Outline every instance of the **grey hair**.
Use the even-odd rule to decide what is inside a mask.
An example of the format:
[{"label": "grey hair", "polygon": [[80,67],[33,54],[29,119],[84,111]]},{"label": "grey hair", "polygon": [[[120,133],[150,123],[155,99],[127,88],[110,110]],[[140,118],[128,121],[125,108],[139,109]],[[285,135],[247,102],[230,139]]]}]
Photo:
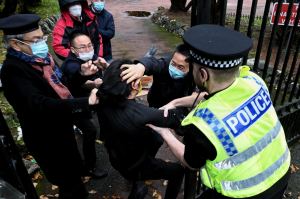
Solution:
[{"label": "grey hair", "polygon": [[9,42],[11,39],[15,39],[22,40],[24,36],[24,34],[18,34],[16,35],[4,35],[3,38],[4,47],[7,48],[9,48],[10,47]]}]

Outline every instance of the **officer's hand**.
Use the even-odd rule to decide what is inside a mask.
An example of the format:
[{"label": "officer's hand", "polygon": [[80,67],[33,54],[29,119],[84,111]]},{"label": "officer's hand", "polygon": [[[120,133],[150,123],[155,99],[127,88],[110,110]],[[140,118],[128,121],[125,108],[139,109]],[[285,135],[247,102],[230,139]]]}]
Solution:
[{"label": "officer's hand", "polygon": [[104,58],[100,57],[98,57],[97,60],[94,60],[93,63],[95,65],[99,68],[103,70],[105,70],[109,65]]},{"label": "officer's hand", "polygon": [[168,115],[168,111],[171,109],[176,109],[176,107],[174,103],[174,101],[172,101],[167,104],[159,108],[159,110],[164,110],[164,117],[167,117]]},{"label": "officer's hand", "polygon": [[[196,105],[200,103],[200,101],[204,100],[206,98],[203,98],[207,95],[210,95],[205,91],[201,92],[200,94],[196,92],[193,92],[191,96],[193,96],[196,101],[195,105],[196,103]],[[198,97],[196,100],[197,95]]]},{"label": "officer's hand", "polygon": [[121,67],[122,71],[123,70],[121,74],[122,80],[123,81],[127,80],[125,81],[128,83],[132,82],[133,80],[140,79],[144,74],[145,70],[145,66],[143,64],[139,63],[137,64],[123,64]]},{"label": "officer's hand", "polygon": [[87,76],[95,74],[98,70],[98,68],[95,64],[94,66],[93,62],[90,60],[85,63],[81,65],[81,67],[80,74],[84,76]]},{"label": "officer's hand", "polygon": [[88,100],[89,105],[95,105],[99,103],[99,99],[96,94],[98,90],[99,89],[94,88],[91,92],[89,97]]},{"label": "officer's hand", "polygon": [[163,135],[165,133],[171,133],[170,129],[168,128],[157,127],[157,126],[150,124],[146,124],[146,126],[151,128],[153,130],[157,132],[158,134]]}]

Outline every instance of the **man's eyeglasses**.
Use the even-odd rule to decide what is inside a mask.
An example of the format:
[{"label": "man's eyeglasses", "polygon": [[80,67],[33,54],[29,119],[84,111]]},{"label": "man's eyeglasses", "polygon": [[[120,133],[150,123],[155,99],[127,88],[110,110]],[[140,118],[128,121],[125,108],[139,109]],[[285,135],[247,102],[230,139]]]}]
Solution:
[{"label": "man's eyeglasses", "polygon": [[94,49],[93,48],[93,44],[87,44],[89,45],[77,47],[73,46],[73,48],[74,48],[81,51],[86,50]]},{"label": "man's eyeglasses", "polygon": [[[46,42],[48,38],[48,35],[44,35],[43,37],[33,40],[28,40],[24,39],[20,40],[21,42],[23,41],[31,42],[29,43],[34,44],[44,41]],[[24,43],[26,42],[22,42]]]}]

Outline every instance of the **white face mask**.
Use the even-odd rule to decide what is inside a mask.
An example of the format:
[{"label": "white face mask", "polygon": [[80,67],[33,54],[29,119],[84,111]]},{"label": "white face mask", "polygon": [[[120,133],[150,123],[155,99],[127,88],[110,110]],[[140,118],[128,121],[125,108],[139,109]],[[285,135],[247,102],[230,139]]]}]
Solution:
[{"label": "white face mask", "polygon": [[78,58],[84,61],[87,61],[92,60],[94,53],[93,49],[92,51],[88,52],[81,53],[77,53],[79,54]]},{"label": "white face mask", "polygon": [[72,5],[74,6],[70,6],[69,9],[70,14],[75,17],[80,17],[81,15],[82,9],[81,5]]}]

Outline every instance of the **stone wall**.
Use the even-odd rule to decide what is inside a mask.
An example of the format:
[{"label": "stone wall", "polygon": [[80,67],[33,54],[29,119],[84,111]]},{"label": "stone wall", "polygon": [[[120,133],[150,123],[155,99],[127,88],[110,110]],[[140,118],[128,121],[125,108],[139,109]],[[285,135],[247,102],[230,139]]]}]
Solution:
[{"label": "stone wall", "polygon": [[44,33],[45,34],[47,35],[52,33],[52,31],[56,23],[60,16],[60,14],[56,15],[54,15],[40,21],[40,25]]},{"label": "stone wall", "polygon": [[159,7],[157,11],[155,11],[151,17],[152,22],[158,25],[163,28],[167,31],[175,34],[181,37],[183,36],[185,30],[186,30],[190,27],[185,24],[183,24],[179,22],[174,19],[170,19],[169,17],[165,15],[166,9],[163,7]]}]

